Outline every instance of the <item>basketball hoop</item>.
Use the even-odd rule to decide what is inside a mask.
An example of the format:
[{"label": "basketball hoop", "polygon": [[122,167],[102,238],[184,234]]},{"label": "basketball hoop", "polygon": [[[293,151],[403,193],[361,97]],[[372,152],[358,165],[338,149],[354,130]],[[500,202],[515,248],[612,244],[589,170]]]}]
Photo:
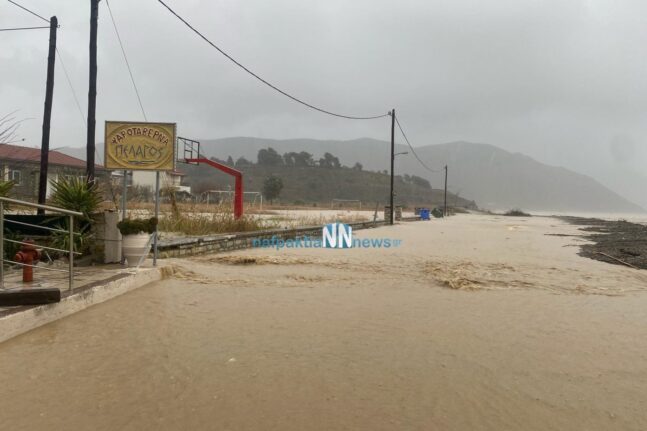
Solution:
[{"label": "basketball hoop", "polygon": [[200,159],[200,142],[195,140],[190,139],[181,137],[177,137],[177,144],[178,145],[177,152],[177,161],[181,163],[197,165],[199,163],[194,160]]}]

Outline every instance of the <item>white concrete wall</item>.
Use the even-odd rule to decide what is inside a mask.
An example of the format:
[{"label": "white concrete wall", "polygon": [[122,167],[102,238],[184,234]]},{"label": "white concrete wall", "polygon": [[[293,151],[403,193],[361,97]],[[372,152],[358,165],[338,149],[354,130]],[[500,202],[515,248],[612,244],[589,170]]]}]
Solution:
[{"label": "white concrete wall", "polygon": [[[156,173],[153,171],[133,171],[132,181],[133,185],[142,186],[146,186],[151,187],[154,191],[156,179]],[[160,187],[162,188],[167,186],[172,187],[179,187],[181,183],[181,176],[175,175],[170,175],[166,172],[162,172],[160,176]]]}]

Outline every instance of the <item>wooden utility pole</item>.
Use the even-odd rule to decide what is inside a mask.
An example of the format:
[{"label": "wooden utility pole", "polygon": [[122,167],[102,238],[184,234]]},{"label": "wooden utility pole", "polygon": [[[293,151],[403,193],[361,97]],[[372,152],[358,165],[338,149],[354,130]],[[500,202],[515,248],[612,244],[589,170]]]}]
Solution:
[{"label": "wooden utility pole", "polygon": [[444,168],[445,169],[445,173],[444,192],[444,207],[443,216],[447,216],[448,215],[447,208],[447,185],[448,171],[448,167],[446,164]]},{"label": "wooden utility pole", "polygon": [[[48,161],[50,137],[52,107],[53,103],[53,97],[55,70],[55,61],[58,23],[56,15],[50,18],[49,47],[47,69],[46,88],[42,129],[41,153],[38,192],[38,204],[46,204],[48,173]],[[45,211],[39,208],[38,213],[41,214]]]},{"label": "wooden utility pole", "polygon": [[88,182],[94,181],[95,173],[95,154],[96,100],[97,66],[97,37],[99,0],[90,0],[91,6],[90,33],[89,58],[89,84],[88,101],[87,134],[86,173]]},{"label": "wooden utility pole", "polygon": [[394,163],[395,157],[394,148],[395,122],[395,108],[391,112],[392,121],[391,136],[391,163],[390,192],[390,224],[393,225],[394,223]]}]

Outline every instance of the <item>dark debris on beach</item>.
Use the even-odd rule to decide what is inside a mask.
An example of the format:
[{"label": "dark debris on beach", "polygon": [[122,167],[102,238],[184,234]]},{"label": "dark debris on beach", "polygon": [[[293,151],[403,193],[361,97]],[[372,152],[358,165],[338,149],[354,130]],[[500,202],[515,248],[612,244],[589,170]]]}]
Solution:
[{"label": "dark debris on beach", "polygon": [[572,217],[560,217],[564,220],[572,224],[580,226],[580,230],[585,232],[584,238],[593,242],[580,245],[579,255],[608,263],[628,266],[640,269],[647,269],[647,226],[622,220],[612,221],[592,218]]}]

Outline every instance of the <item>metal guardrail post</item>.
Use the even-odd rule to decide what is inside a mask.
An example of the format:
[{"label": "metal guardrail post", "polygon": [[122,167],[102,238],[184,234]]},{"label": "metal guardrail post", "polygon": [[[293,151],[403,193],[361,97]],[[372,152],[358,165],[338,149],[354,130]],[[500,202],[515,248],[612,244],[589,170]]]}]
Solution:
[{"label": "metal guardrail post", "polygon": [[71,291],[73,288],[73,276],[74,254],[74,216],[69,214],[69,274],[69,290]]},{"label": "metal guardrail post", "polygon": [[0,288],[4,288],[4,202],[0,201]]}]

